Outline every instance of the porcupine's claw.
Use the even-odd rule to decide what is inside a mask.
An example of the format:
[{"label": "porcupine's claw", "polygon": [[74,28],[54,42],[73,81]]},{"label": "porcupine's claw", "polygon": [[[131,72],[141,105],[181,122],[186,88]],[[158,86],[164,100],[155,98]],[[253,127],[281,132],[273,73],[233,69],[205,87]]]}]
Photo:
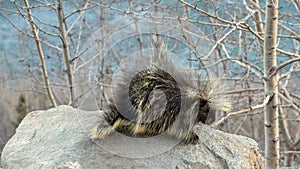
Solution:
[{"label": "porcupine's claw", "polygon": [[199,140],[199,136],[195,133],[193,132],[191,132],[184,138],[183,143],[186,144],[197,144]]}]

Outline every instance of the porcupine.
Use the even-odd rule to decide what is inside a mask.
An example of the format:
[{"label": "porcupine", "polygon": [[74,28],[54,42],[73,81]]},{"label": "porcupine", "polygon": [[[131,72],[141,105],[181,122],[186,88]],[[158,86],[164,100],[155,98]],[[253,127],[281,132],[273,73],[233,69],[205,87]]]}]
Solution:
[{"label": "porcupine", "polygon": [[[166,132],[170,135],[182,140],[186,144],[193,144],[197,143],[199,138],[194,132],[194,127],[200,122],[205,123],[210,110],[221,110],[226,111],[230,110],[231,105],[228,98],[214,94],[220,89],[218,80],[194,80],[198,78],[189,70],[185,70],[179,65],[172,62],[171,57],[167,57],[166,52],[160,52],[160,55],[141,57],[136,60],[139,67],[128,65],[121,67],[122,72],[113,86],[115,101],[104,108],[104,119],[107,123],[99,123],[92,131],[90,137],[94,140],[102,139],[106,137],[110,134],[115,131],[131,136],[140,137],[154,136]],[[130,103],[129,107],[124,106],[124,103]],[[125,113],[119,110],[127,110]]]}]

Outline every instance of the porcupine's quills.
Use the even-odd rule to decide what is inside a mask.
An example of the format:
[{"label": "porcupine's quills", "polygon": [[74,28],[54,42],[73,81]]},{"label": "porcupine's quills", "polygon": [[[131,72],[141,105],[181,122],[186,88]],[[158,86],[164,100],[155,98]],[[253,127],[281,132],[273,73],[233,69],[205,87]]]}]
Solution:
[{"label": "porcupine's quills", "polygon": [[[193,144],[197,143],[199,138],[193,131],[195,126],[200,122],[205,123],[210,110],[222,110],[226,111],[230,110],[230,103],[227,98],[221,95],[217,95],[215,91],[219,91],[220,88],[218,80],[206,80],[201,79],[201,82],[196,83],[194,75],[190,72],[185,70],[179,65],[175,66],[170,57],[162,53],[158,56],[150,56],[136,59],[137,65],[127,65],[119,69],[124,71],[120,73],[114,87],[114,102],[104,109],[104,119],[107,123],[100,123],[92,130],[90,138],[95,139],[102,139],[106,137],[111,133],[115,131],[132,136],[142,136],[140,137],[154,136],[166,131],[169,134],[181,140],[187,144]],[[120,108],[125,103],[129,103],[133,106],[130,109]],[[123,111],[126,110],[125,114],[119,110]],[[149,67],[149,62],[152,65]]]}]

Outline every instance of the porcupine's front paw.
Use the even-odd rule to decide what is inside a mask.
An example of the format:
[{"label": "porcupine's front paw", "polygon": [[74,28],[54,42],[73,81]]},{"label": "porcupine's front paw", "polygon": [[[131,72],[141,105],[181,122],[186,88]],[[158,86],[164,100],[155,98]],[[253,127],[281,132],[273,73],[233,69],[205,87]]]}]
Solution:
[{"label": "porcupine's front paw", "polygon": [[199,140],[199,136],[195,133],[193,132],[191,132],[184,138],[183,143],[186,144],[197,144]]}]

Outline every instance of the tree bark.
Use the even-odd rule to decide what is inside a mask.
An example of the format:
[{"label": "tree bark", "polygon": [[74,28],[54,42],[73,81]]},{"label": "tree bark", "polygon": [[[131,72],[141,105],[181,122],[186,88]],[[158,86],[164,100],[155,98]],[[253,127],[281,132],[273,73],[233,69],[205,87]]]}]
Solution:
[{"label": "tree bark", "polygon": [[[265,94],[271,96],[271,98],[265,107],[264,113],[265,133],[265,168],[267,169],[272,168],[270,169],[275,169],[279,168],[279,143],[278,108],[278,78],[277,73],[265,81]],[[265,75],[271,74],[276,68],[277,64],[276,57],[277,38],[278,16],[278,0],[266,0],[266,15],[265,19],[266,27],[265,25],[264,46],[264,71]]]},{"label": "tree bark", "polygon": [[67,35],[65,21],[64,17],[62,1],[60,0],[56,0],[57,4],[57,15],[59,23],[60,37],[62,42],[63,48],[63,52],[66,68],[68,78],[68,82],[70,95],[70,104],[75,107],[75,102],[74,104],[75,99],[75,95],[73,83],[73,76],[71,63],[70,58],[69,46],[67,40]]},{"label": "tree bark", "polygon": [[[256,23],[256,28],[259,35],[262,36],[264,32],[263,31],[263,24],[260,11],[257,9],[257,10],[254,15],[254,16]],[[252,0],[253,2],[253,3],[257,4],[258,7],[259,5],[259,0]]]}]

